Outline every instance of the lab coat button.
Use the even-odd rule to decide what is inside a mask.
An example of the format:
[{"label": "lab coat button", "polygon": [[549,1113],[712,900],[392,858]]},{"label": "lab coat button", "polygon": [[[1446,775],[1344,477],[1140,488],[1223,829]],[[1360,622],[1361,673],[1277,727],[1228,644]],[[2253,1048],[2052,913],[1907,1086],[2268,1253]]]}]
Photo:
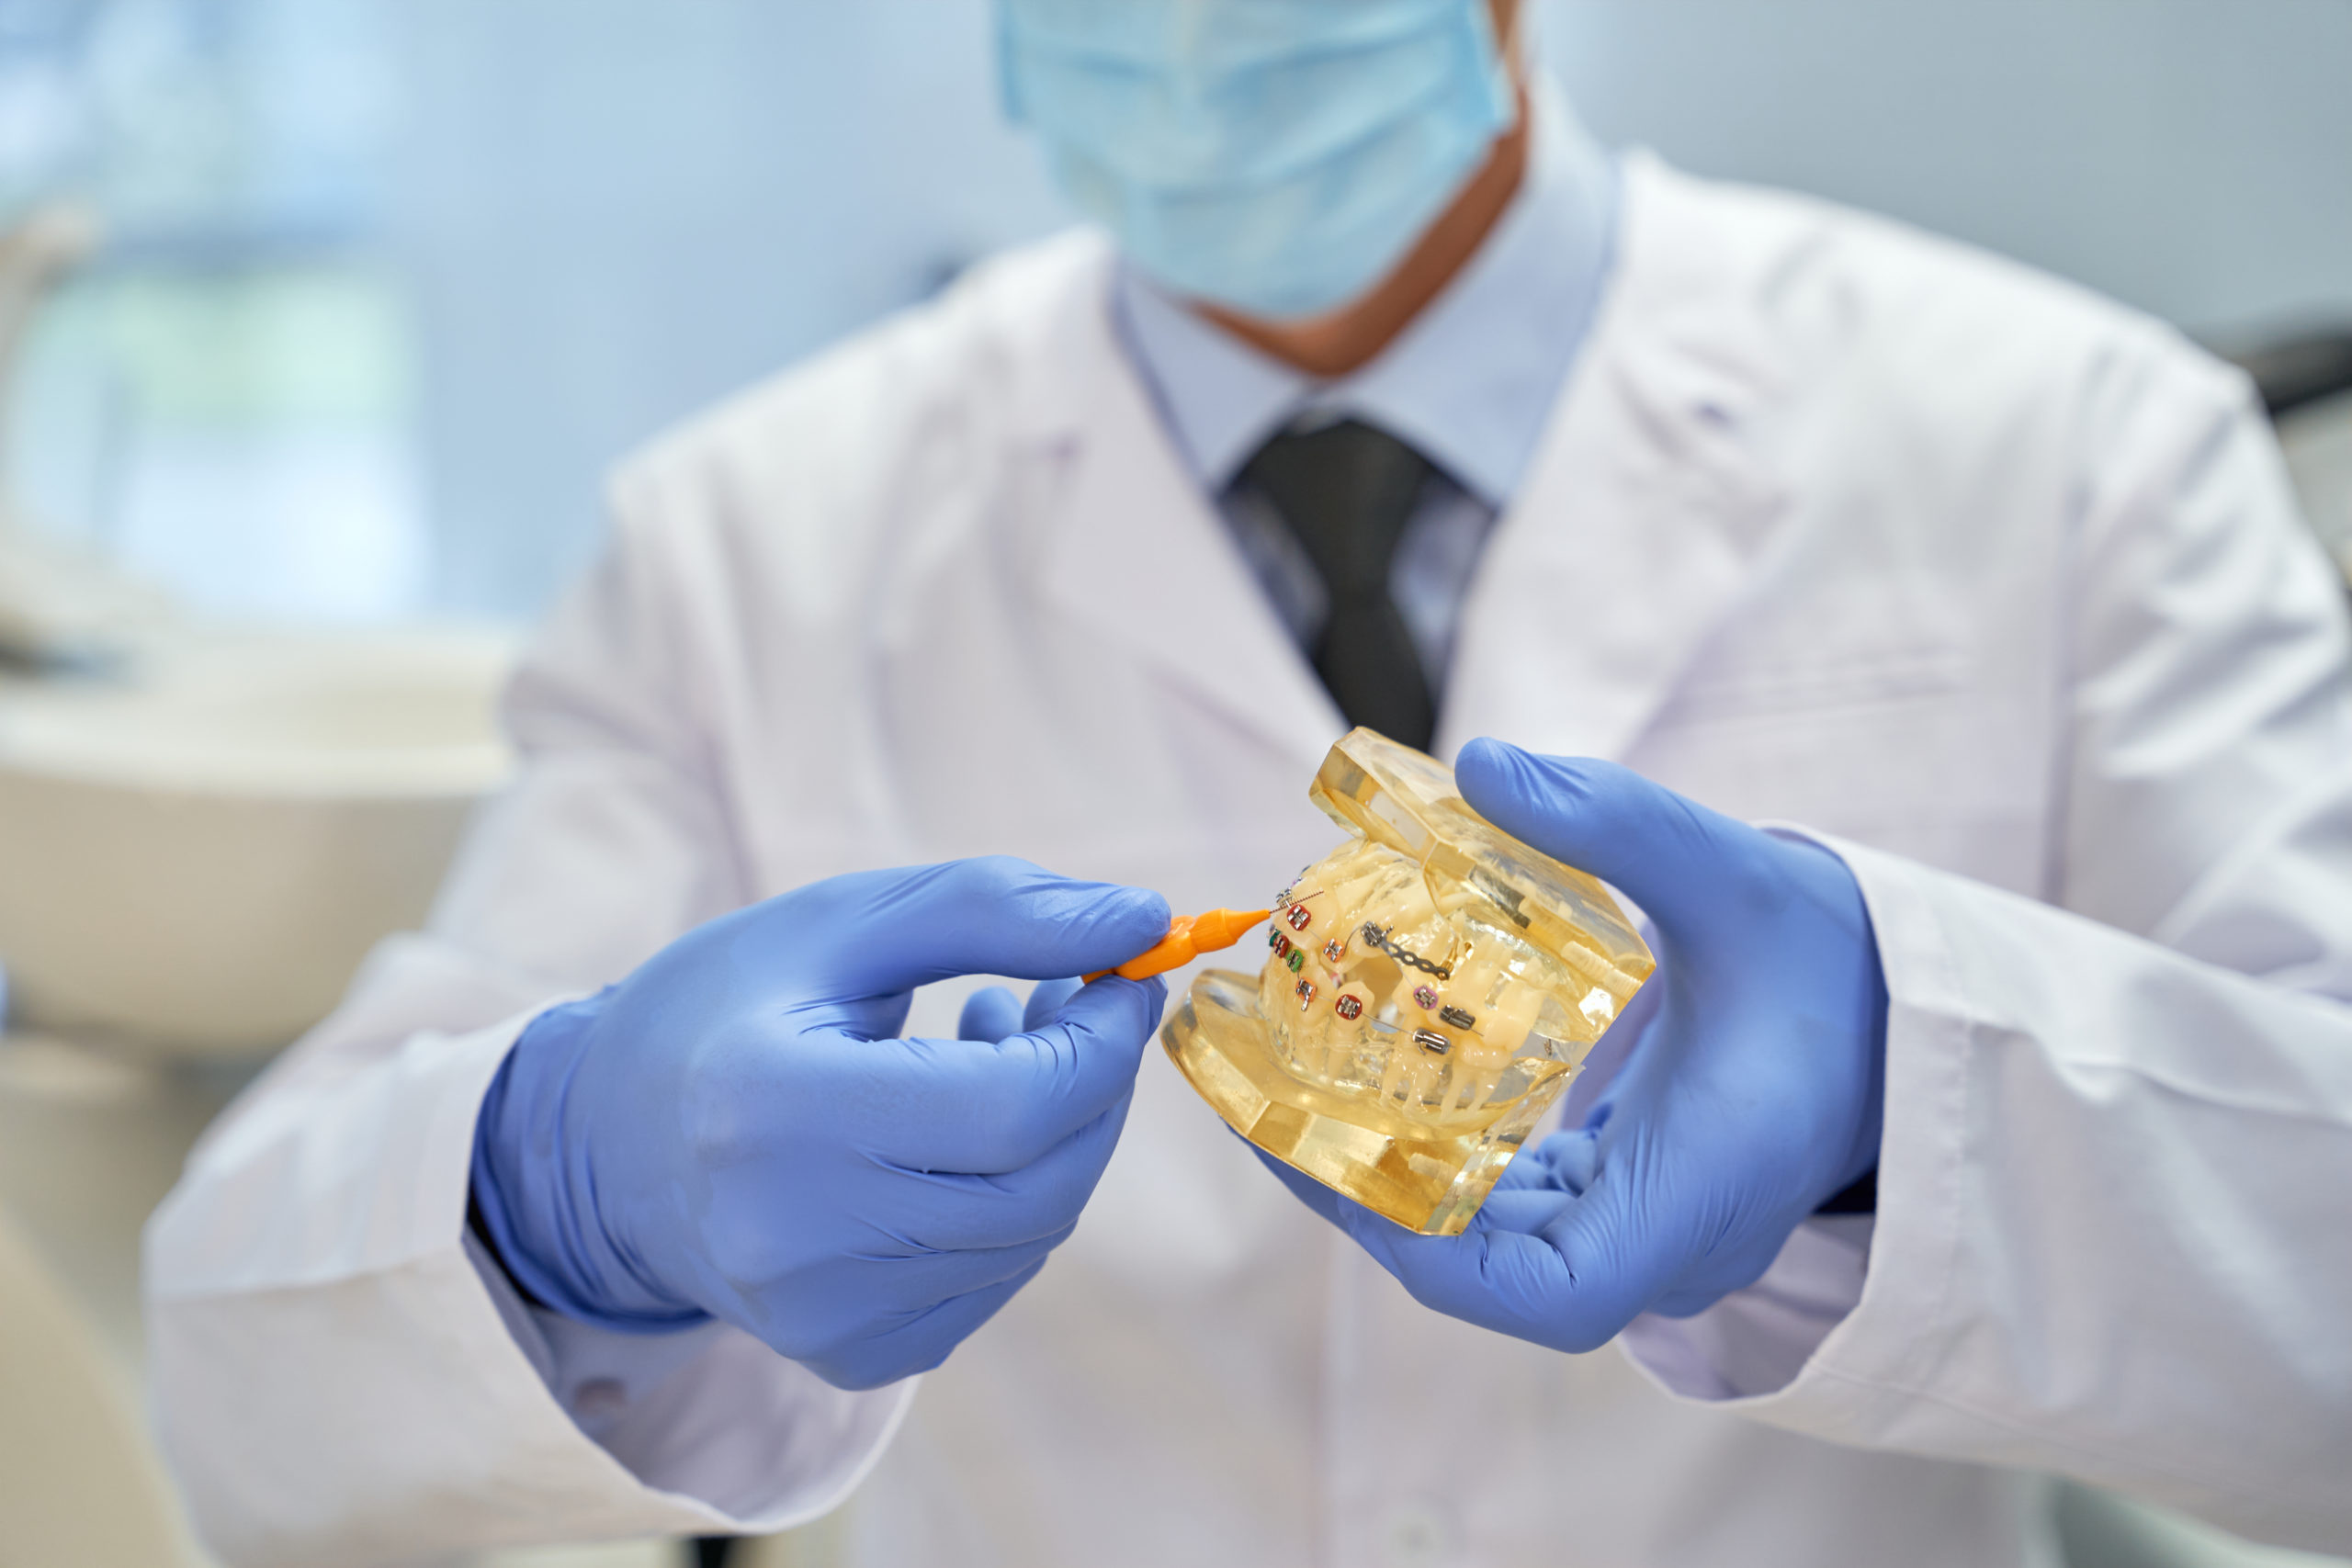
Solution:
[{"label": "lab coat button", "polygon": [[628,1403],[627,1390],[620,1381],[607,1377],[587,1379],[578,1385],[572,1396],[572,1416],[583,1426],[613,1420],[622,1414]]},{"label": "lab coat button", "polygon": [[1401,1506],[1388,1515],[1382,1541],[1382,1560],[1388,1568],[1434,1568],[1455,1556],[1456,1545],[1451,1521],[1442,1510],[1426,1502],[1415,1501]]}]

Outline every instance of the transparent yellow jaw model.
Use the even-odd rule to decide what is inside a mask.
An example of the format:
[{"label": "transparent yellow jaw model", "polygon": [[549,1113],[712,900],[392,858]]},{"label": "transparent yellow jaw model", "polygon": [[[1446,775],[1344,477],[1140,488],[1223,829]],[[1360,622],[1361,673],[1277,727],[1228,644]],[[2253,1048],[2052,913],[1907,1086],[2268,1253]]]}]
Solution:
[{"label": "transparent yellow jaw model", "polygon": [[1270,956],[1258,977],[1223,970],[1204,971],[1162,1032],[1163,1044],[1191,1083],[1230,1125],[1260,1148],[1409,1229],[1440,1235],[1461,1233],[1539,1118],[1563,1093],[1594,1043],[1655,969],[1652,954],[1597,881],[1517,842],[1477,816],[1458,795],[1451,771],[1429,757],[1359,728],[1332,748],[1309,790],[1312,800],[1354,837],[1299,876],[1273,910]]}]

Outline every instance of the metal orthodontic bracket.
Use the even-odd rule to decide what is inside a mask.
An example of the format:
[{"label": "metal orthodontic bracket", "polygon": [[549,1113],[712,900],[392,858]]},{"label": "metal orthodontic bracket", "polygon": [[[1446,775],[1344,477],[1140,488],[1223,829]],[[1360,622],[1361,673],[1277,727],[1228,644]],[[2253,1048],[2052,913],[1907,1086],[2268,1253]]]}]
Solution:
[{"label": "metal orthodontic bracket", "polygon": [[1428,974],[1441,980],[1450,979],[1453,973],[1450,966],[1433,963],[1409,952],[1390,939],[1388,932],[1367,921],[1362,928],[1361,933],[1367,945],[1388,955],[1405,966]]}]

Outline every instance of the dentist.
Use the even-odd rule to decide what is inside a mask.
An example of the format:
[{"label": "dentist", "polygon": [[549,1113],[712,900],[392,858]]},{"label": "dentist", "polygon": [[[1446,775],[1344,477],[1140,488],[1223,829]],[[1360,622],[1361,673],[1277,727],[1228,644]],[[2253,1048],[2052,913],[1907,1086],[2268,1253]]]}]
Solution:
[{"label": "dentist", "polygon": [[[386,944],[344,1005],[212,1131],[149,1235],[153,1359],[163,1436],[209,1542],[233,1563],[371,1562],[564,1538],[775,1530],[839,1511],[829,1543],[857,1565],[1556,1562],[1973,1568],[2052,1561],[2040,1472],[2123,1488],[2277,1541],[2352,1550],[2352,736],[2345,612],[2244,381],[2158,324],[1996,259],[1808,200],[1705,183],[1596,147],[1527,57],[1513,0],[1001,0],[1004,96],[1095,225],[989,262],[947,292],[695,422],[621,469],[606,556],[547,629],[509,697],[523,776],[479,827],[427,931]],[[1664,965],[1568,1111],[1462,1238],[1412,1238],[1307,1186],[1297,1202],[1145,1048],[1162,1002],[1156,985],[978,993],[951,1037],[906,1033],[912,989],[956,975],[1065,976],[1112,963],[1182,908],[1270,891],[1330,841],[1302,784],[1349,722],[1459,758],[1471,800],[1511,832],[1616,882],[1654,920]]]}]

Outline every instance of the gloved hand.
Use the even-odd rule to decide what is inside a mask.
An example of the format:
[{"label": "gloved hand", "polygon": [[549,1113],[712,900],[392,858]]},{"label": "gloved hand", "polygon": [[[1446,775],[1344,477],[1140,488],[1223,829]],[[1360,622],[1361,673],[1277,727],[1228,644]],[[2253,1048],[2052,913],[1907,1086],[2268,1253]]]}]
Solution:
[{"label": "gloved hand", "polygon": [[1028,1280],[1073,1226],[1121,1133],[1142,1050],[1163,1010],[1164,985],[1108,977],[1074,993],[1057,989],[1030,1031],[983,1041],[899,1038],[914,987],[968,973],[1054,977],[1114,966],[1152,944],[1169,926],[1169,908],[1157,894],[1056,877],[1018,860],[990,859],[844,876],[809,886],[695,929],[596,998],[548,1011],[527,1028],[485,1098],[477,1133],[472,1190],[486,1237],[522,1288],[568,1316],[625,1331],[655,1332],[719,1317],[844,1389],[873,1388],[935,1366]]},{"label": "gloved hand", "polygon": [[1468,1230],[1458,1237],[1419,1237],[1276,1163],[1293,1190],[1345,1230],[1428,1307],[1564,1351],[1597,1348],[1645,1311],[1689,1316],[1759,1278],[1797,1225],[1876,1164],[1882,1122],[1886,993],[1871,923],[1859,887],[1840,859],[1815,844],[1767,834],[1711,811],[1609,762],[1538,757],[1489,739],[1465,747],[1455,771],[1465,799],[1493,823],[1533,847],[1615,885],[1648,914],[1657,932],[1659,971],[1615,1027],[1638,1031],[1619,1076],[1582,1126],[1521,1153]]},{"label": "gloved hand", "polygon": [[1075,977],[1038,982],[1024,1007],[1006,987],[990,986],[975,992],[967,1001],[959,1016],[958,1038],[996,1043],[1015,1033],[1035,1031],[1051,1021],[1057,1011],[1081,989],[1081,982]]}]

